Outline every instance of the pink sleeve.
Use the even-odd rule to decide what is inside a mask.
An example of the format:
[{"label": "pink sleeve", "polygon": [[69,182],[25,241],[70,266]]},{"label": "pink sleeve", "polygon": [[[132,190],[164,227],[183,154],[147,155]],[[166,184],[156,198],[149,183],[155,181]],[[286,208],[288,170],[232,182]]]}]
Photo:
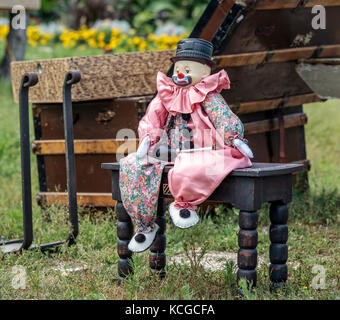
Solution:
[{"label": "pink sleeve", "polygon": [[138,128],[138,135],[141,142],[146,136],[149,136],[151,140],[151,146],[158,141],[160,137],[166,120],[168,115],[167,111],[163,105],[160,99],[157,95],[150,103],[143,118],[140,120]]}]

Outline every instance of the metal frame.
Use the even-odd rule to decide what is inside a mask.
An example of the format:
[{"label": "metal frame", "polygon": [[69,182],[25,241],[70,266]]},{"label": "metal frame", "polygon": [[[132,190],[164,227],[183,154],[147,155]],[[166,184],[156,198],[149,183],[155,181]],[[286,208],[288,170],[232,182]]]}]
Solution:
[{"label": "metal frame", "polygon": [[78,226],[78,218],[76,188],[75,163],[74,157],[72,103],[71,91],[72,85],[80,81],[82,75],[77,71],[69,71],[66,75],[63,87],[63,102],[64,128],[66,144],[65,146],[67,174],[67,181],[69,208],[69,217],[71,225],[70,234],[66,240],[38,245],[32,245],[33,237],[32,204],[31,175],[30,148],[29,123],[29,89],[38,83],[38,77],[36,73],[26,73],[22,78],[19,95],[20,121],[20,136],[21,158],[22,192],[23,220],[23,227],[24,235],[23,240],[18,239],[5,241],[1,241],[0,248],[3,253],[20,253],[25,250],[38,248],[43,251],[51,250],[63,244],[68,243],[68,245],[74,244],[79,231]]}]

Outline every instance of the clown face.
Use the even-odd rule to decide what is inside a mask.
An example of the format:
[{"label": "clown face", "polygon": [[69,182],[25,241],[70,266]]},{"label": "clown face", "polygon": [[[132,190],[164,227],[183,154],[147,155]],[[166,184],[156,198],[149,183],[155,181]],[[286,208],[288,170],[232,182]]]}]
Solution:
[{"label": "clown face", "polygon": [[173,82],[178,86],[183,87],[189,87],[194,85],[200,82],[204,78],[211,74],[211,68],[207,64],[203,64],[199,62],[187,60],[180,60],[175,63],[174,68],[174,72],[172,78]]}]

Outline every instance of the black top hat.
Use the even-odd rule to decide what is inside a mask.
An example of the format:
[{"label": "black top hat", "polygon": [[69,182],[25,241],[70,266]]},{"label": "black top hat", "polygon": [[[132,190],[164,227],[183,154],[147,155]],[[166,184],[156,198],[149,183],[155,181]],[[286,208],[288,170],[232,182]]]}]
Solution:
[{"label": "black top hat", "polygon": [[201,39],[197,38],[187,38],[179,41],[177,47],[176,56],[171,58],[171,61],[174,62],[181,60],[191,60],[200,62],[208,65],[215,68],[216,64],[212,59],[213,47],[212,43],[206,40]]}]

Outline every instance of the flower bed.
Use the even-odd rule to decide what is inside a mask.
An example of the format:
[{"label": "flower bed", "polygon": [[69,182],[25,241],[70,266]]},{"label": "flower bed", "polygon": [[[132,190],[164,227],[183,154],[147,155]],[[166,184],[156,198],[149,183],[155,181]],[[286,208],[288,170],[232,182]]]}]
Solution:
[{"label": "flower bed", "polygon": [[[134,51],[159,50],[175,49],[179,40],[188,36],[185,34],[177,36],[175,35],[169,36],[164,34],[157,36],[153,34],[149,34],[144,36],[138,35],[136,33],[133,29],[128,32],[130,33],[125,33],[117,29],[104,29],[100,30],[94,29],[89,29],[85,26],[83,26],[78,30],[67,29],[63,27],[61,32],[51,33],[43,32],[38,25],[34,26],[27,27],[28,44],[34,47],[39,45],[44,46],[50,46],[58,44],[62,44],[64,48],[73,48],[77,47],[82,48],[88,47],[95,48],[100,48],[107,52],[112,52],[116,53]],[[10,27],[6,25],[0,25],[0,41],[5,41]]]}]

